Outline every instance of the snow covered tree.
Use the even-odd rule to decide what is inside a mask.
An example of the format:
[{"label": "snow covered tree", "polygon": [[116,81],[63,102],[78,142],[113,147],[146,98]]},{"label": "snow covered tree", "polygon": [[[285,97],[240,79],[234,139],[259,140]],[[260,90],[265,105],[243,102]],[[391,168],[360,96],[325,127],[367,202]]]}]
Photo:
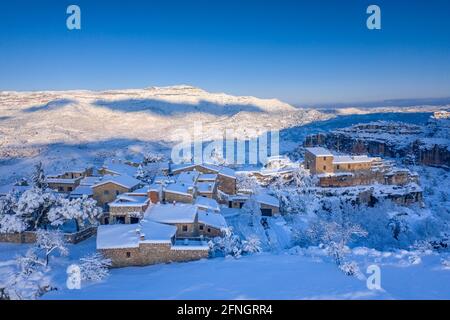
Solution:
[{"label": "snow covered tree", "polygon": [[84,196],[80,198],[70,199],[62,198],[58,199],[57,203],[49,210],[48,217],[49,220],[53,226],[58,226],[63,225],[66,221],[74,220],[76,224],[77,231],[79,231],[81,227],[85,226],[87,221],[92,225],[96,224],[98,219],[102,213],[102,209],[97,206],[97,201],[86,196]]},{"label": "snow covered tree", "polygon": [[52,206],[56,203],[57,197],[52,193],[34,186],[33,188],[26,191],[21,195],[18,201],[17,205],[17,209],[16,213],[22,217],[23,217],[29,229],[34,230],[41,228],[45,228],[49,223],[47,215]]},{"label": "snow covered tree", "polygon": [[242,206],[241,213],[244,216],[248,216],[248,222],[249,226],[254,226],[259,223],[261,216],[261,208],[259,202],[257,201],[256,200],[254,195],[251,195]]},{"label": "snow covered tree", "polygon": [[146,177],[146,173],[143,168],[142,165],[139,165],[135,174],[135,178],[140,180],[144,180]]},{"label": "snow covered tree", "polygon": [[213,255],[231,256],[237,258],[241,257],[242,251],[242,245],[241,240],[238,236],[233,233],[232,226],[227,228],[223,229],[223,237],[216,237],[209,241],[209,246]]},{"label": "snow covered tree", "polygon": [[350,261],[352,262],[345,262],[340,265],[339,268],[345,274],[349,276],[355,276],[359,277],[363,275],[362,274],[359,268],[357,263],[354,261]]},{"label": "snow covered tree", "polygon": [[146,164],[153,163],[164,162],[165,160],[165,156],[161,154],[155,154],[150,152],[146,154],[145,153],[143,163]]},{"label": "snow covered tree", "polygon": [[17,207],[18,197],[16,193],[10,192],[4,197],[0,198],[0,233],[10,233],[21,232],[26,230],[26,224],[22,216],[16,213],[17,211]]},{"label": "snow covered tree", "polygon": [[109,275],[109,268],[111,265],[111,260],[106,258],[100,253],[94,253],[81,258],[80,261],[81,279],[85,281],[99,281],[105,278]]},{"label": "snow covered tree", "polygon": [[60,255],[68,255],[68,250],[64,240],[64,236],[61,232],[57,231],[50,231],[39,229],[36,234],[36,246],[39,250],[43,251],[45,258],[45,266],[48,266],[50,255],[54,252],[59,252]]},{"label": "snow covered tree", "polygon": [[42,162],[40,162],[35,166],[35,170],[32,176],[32,178],[33,186],[39,189],[45,190],[47,187],[44,171],[43,167]]},{"label": "snow covered tree", "polygon": [[261,187],[257,179],[253,176],[248,174],[242,173],[236,175],[236,179],[237,189],[240,190],[244,190],[254,194],[259,193],[261,189]]},{"label": "snow covered tree", "polygon": [[250,235],[247,239],[242,241],[242,251],[245,253],[257,253],[262,251],[261,241],[258,236],[254,235]]},{"label": "snow covered tree", "polygon": [[5,281],[3,288],[0,288],[4,299],[19,300],[32,299],[36,299],[45,293],[54,289],[50,284],[50,280],[46,275],[46,269],[40,259],[38,258],[33,249],[32,249],[27,252],[25,256],[18,257],[15,262],[16,271],[9,274]]},{"label": "snow covered tree", "polygon": [[344,262],[344,258],[348,250],[348,244],[353,237],[367,237],[367,232],[359,226],[348,221],[341,221],[337,222],[332,220],[319,219],[312,223],[308,232],[311,237],[321,245],[323,245],[327,251],[328,255],[332,257],[339,267]]}]

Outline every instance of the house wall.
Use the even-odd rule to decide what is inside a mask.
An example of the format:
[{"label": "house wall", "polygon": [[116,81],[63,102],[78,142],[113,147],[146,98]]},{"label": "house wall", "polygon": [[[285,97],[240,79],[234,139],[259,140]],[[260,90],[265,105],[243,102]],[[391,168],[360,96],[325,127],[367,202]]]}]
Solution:
[{"label": "house wall", "polygon": [[79,184],[79,180],[75,181],[77,182],[71,183],[48,183],[48,187],[53,190],[55,190],[59,192],[63,192],[68,193],[72,192]]},{"label": "house wall", "polygon": [[159,196],[159,192],[157,191],[153,191],[153,190],[149,192],[148,193],[148,198],[150,199],[151,203],[155,204],[159,202],[160,202]]},{"label": "house wall", "polygon": [[[202,223],[199,223],[198,226],[199,231],[199,235],[208,238],[210,238],[222,236],[222,232],[221,230],[211,226],[206,225]],[[203,227],[203,230],[200,228]]]},{"label": "house wall", "polygon": [[[177,227],[176,236],[176,237],[181,238],[189,238],[198,237],[199,235],[199,231],[198,224],[199,223],[196,222],[192,223],[182,223],[172,224]],[[183,231],[183,226],[187,226],[187,231]]]},{"label": "house wall", "polygon": [[261,209],[271,209],[272,211],[272,215],[280,213],[279,212],[279,208],[274,206],[272,206],[265,204],[260,204]]},{"label": "house wall", "polygon": [[[110,182],[108,183],[97,186],[93,188],[93,197],[97,202],[99,206],[103,206],[108,203],[113,202],[116,198],[118,194],[121,194],[126,192],[130,192],[133,191],[129,189],[119,185]],[[105,191],[109,192],[107,193],[109,194],[105,194]]]},{"label": "house wall", "polygon": [[130,223],[131,213],[139,213],[143,214],[147,208],[149,206],[147,205],[139,207],[134,206],[124,207],[126,206],[115,207],[110,207],[109,214],[110,218],[109,220],[109,224],[114,224],[115,222],[115,218],[120,216],[124,216],[125,218],[125,223],[128,224]]},{"label": "house wall", "polygon": [[356,163],[353,162],[349,163],[345,163],[333,164],[333,168],[334,172],[346,172],[351,171],[349,172],[364,170],[370,170],[372,166],[372,162],[366,162]]},{"label": "house wall", "polygon": [[200,165],[196,165],[196,166],[191,167],[174,171],[173,174],[178,174],[182,172],[192,171],[195,170],[203,174],[218,174],[217,183],[218,181],[218,190],[220,190],[228,194],[236,194],[236,179],[222,175],[216,171],[208,169]]},{"label": "house wall", "polygon": [[317,157],[313,154],[306,150],[305,155],[305,167],[310,170],[311,174],[329,173],[333,173],[333,156]]},{"label": "house wall", "polygon": [[[170,243],[164,244],[151,244],[141,243],[138,248],[103,249],[98,250],[107,258],[111,259],[113,267],[140,266],[162,263],[179,262],[189,261],[207,258],[209,254],[209,250],[185,250],[173,249]],[[129,252],[130,256],[128,258],[126,253]]]},{"label": "house wall", "polygon": [[217,189],[227,194],[232,195],[236,194],[236,179],[218,174],[217,185],[218,183]]},{"label": "house wall", "polygon": [[168,191],[165,191],[164,194],[164,198],[166,202],[171,203],[175,201],[175,202],[186,203],[192,203],[193,201],[193,196],[191,195],[185,195],[176,193],[172,193]]}]

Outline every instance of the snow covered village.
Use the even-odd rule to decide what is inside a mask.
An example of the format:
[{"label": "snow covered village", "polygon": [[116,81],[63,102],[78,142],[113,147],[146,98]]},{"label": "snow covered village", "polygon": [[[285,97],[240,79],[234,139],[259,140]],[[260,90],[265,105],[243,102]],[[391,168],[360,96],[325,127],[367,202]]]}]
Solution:
[{"label": "snow covered village", "polygon": [[[153,265],[174,266],[169,272],[189,283],[189,272],[177,271],[177,265],[208,270],[220,278],[220,271],[211,271],[219,264],[229,265],[228,277],[240,270],[239,262],[243,261],[258,275],[258,258],[269,264],[272,257],[296,270],[294,257],[301,257],[299,264],[312,264],[302,271],[301,278],[314,276],[317,263],[332,265],[341,279],[365,285],[365,267],[370,263],[417,267],[433,259],[445,278],[449,267],[448,252],[448,189],[450,152],[448,148],[449,112],[439,111],[431,115],[424,126],[403,124],[398,122],[370,122],[364,126],[371,129],[374,140],[353,137],[351,127],[325,133],[305,135],[304,141],[283,155],[267,157],[265,165],[229,164],[215,149],[208,162],[197,164],[190,162],[175,164],[163,153],[136,153],[120,158],[102,158],[103,163],[72,166],[59,159],[57,166],[46,167],[39,161],[31,170],[31,175],[0,187],[0,230],[2,297],[9,299],[68,298],[91,294],[97,298],[109,297],[108,283],[116,272],[122,277],[136,274],[136,267],[146,267],[151,275]],[[141,289],[127,293],[142,298],[141,275],[126,284]],[[72,291],[66,282],[79,272],[78,289]],[[383,297],[389,294],[381,287],[376,290],[367,290],[367,294]],[[208,294],[196,292],[190,297],[223,296],[214,290]],[[348,134],[344,144],[333,138],[341,132]],[[409,136],[401,145],[397,141],[402,134]],[[258,297],[269,298],[270,292],[259,292]],[[404,150],[402,157],[397,154],[392,148]],[[154,288],[155,299],[160,293]]]},{"label": "snow covered village", "polygon": [[[104,318],[108,310],[115,313],[137,311],[182,319],[248,316],[304,315],[308,304],[316,316],[327,310],[338,313],[334,307],[325,308],[299,300],[386,300],[414,300],[414,304],[400,306],[403,318],[415,312],[415,300],[450,300],[450,1],[436,0],[393,1],[331,0],[208,1],[204,0],[139,1],[79,0],[73,2],[16,0],[1,2],[0,11],[0,305],[29,311],[64,316],[68,310],[84,310],[73,305],[105,299],[96,308]],[[387,312],[371,301],[364,311]],[[365,315],[346,305],[343,314]],[[63,312],[52,312],[57,304],[63,305]],[[437,308],[426,305],[427,316]],[[20,308],[18,304],[33,304],[33,308]]]}]

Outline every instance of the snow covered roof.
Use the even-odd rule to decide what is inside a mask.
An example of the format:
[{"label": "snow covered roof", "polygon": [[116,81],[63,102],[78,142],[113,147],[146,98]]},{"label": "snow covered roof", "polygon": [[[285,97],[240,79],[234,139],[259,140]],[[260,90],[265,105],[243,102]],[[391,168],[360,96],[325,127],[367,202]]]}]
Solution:
[{"label": "snow covered roof", "polygon": [[369,157],[366,155],[361,155],[357,156],[334,156],[333,163],[333,164],[337,164],[356,163],[364,163],[371,162],[376,159],[375,158]]},{"label": "snow covered roof", "polygon": [[198,222],[219,229],[226,228],[227,224],[225,219],[220,213],[216,213],[211,211],[198,211]]},{"label": "snow covered roof", "polygon": [[322,173],[317,175],[318,178],[337,177],[354,176],[354,173],[350,172],[337,172],[333,173]]},{"label": "snow covered roof", "polygon": [[148,204],[149,200],[147,196],[139,196],[123,194],[117,196],[116,200],[110,203],[109,204],[110,207],[140,207],[144,206]]},{"label": "snow covered roof", "polygon": [[316,156],[333,156],[333,155],[328,149],[321,147],[306,147],[305,150]]},{"label": "snow covered roof", "polygon": [[178,183],[181,183],[193,185],[197,180],[200,174],[199,172],[195,171],[184,171],[186,172],[181,172],[176,178]]},{"label": "snow covered roof", "polygon": [[102,167],[104,169],[112,173],[119,175],[124,175],[135,176],[137,172],[138,168],[133,166],[118,162],[107,161]]},{"label": "snow covered roof", "polygon": [[185,164],[173,165],[172,168],[172,172],[176,172],[181,170],[185,170],[190,168],[194,168],[195,166],[199,166],[204,168],[215,173],[232,178],[236,178],[236,175],[234,170],[230,168],[227,167],[204,163],[200,164],[196,164],[190,163],[189,164]]},{"label": "snow covered roof", "polygon": [[87,196],[91,196],[93,195],[93,191],[91,187],[92,186],[79,185],[81,186],[76,187],[70,194],[71,197],[87,195]]},{"label": "snow covered roof", "polygon": [[169,193],[175,193],[184,195],[188,195],[192,196],[193,195],[189,192],[190,188],[194,188],[193,187],[192,185],[187,185],[183,183],[180,183],[176,182],[178,183],[173,183],[166,186],[164,190]]},{"label": "snow covered roof", "polygon": [[[132,224],[102,225],[98,227],[97,234],[97,249],[135,248],[139,247],[139,243],[171,243],[176,231],[176,227],[174,226],[158,223],[151,221],[142,220],[140,225]],[[141,238],[143,236],[143,241]]]},{"label": "snow covered roof", "polygon": [[45,181],[47,183],[65,184],[74,184],[76,183],[81,179],[77,178],[73,179],[57,178],[46,178]]},{"label": "snow covered roof", "polygon": [[255,198],[257,202],[275,207],[279,207],[279,200],[276,198],[266,193],[260,193],[255,195]]},{"label": "snow covered roof", "polygon": [[102,177],[96,176],[87,176],[89,177],[84,177],[84,178],[80,180],[80,185],[92,186],[93,185],[97,183],[101,178]]},{"label": "snow covered roof", "polygon": [[215,199],[208,198],[206,197],[200,196],[196,198],[195,205],[200,208],[217,211],[220,211],[220,209],[219,205]]},{"label": "snow covered roof", "polygon": [[130,176],[125,175],[115,176],[110,175],[106,175],[102,177],[102,179],[92,186],[94,188],[107,183],[111,183],[119,185],[124,187],[130,189],[137,186],[142,183],[141,182],[141,181]]},{"label": "snow covered roof", "polygon": [[214,189],[215,185],[215,182],[200,182],[196,184],[198,192],[203,193],[212,193]]},{"label": "snow covered roof", "polygon": [[126,194],[130,195],[147,195],[147,194],[149,190],[150,186],[146,185],[146,186],[140,188],[129,193]]},{"label": "snow covered roof", "polygon": [[175,178],[174,177],[164,176],[157,176],[153,179],[153,183],[160,184],[174,183],[175,182]]},{"label": "snow covered roof", "polygon": [[198,177],[197,181],[215,181],[217,178],[217,174],[202,174]]},{"label": "snow covered roof", "polygon": [[191,204],[177,203],[175,204],[157,204],[152,206],[148,208],[145,214],[145,219],[146,219],[162,223],[174,224],[175,223],[193,223],[195,220],[197,212],[197,207]]}]

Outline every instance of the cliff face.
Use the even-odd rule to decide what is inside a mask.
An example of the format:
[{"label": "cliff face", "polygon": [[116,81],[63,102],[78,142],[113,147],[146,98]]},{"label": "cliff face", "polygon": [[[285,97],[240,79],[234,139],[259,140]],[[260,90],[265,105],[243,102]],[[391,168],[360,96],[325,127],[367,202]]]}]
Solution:
[{"label": "cliff face", "polygon": [[434,166],[450,167],[450,141],[449,118],[437,119],[433,117],[427,126],[422,127],[398,122],[383,122],[383,121],[357,125],[327,133],[321,133],[307,136],[304,145],[305,147],[318,146],[324,146],[328,148],[339,152],[355,154],[368,154],[372,156],[376,156],[392,158],[403,158],[407,161],[413,161],[420,164]]}]

